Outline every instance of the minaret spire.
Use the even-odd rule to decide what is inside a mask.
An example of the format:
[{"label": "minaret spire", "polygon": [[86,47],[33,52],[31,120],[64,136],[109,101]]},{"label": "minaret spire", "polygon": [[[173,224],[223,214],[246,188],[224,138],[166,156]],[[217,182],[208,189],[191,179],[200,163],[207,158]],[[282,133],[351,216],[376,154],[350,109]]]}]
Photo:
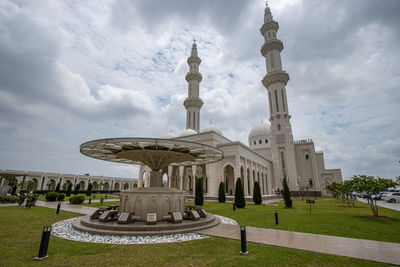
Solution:
[{"label": "minaret spire", "polygon": [[189,71],[186,76],[186,80],[188,83],[188,97],[184,100],[184,105],[187,111],[187,117],[186,128],[189,129],[189,128],[199,132],[200,126],[200,110],[204,102],[199,98],[199,85],[202,79],[202,77],[198,70],[199,70],[199,66],[201,62],[200,58],[198,56],[196,40],[195,39],[192,46],[191,55],[187,61],[189,67]]},{"label": "minaret spire", "polygon": [[262,81],[264,86],[268,92],[270,120],[271,122],[271,152],[274,165],[274,172],[276,175],[276,182],[279,187],[281,183],[280,180],[285,176],[289,179],[289,185],[294,189],[297,185],[297,173],[295,161],[294,144],[290,121],[291,116],[289,115],[287,98],[285,85],[286,86],[290,76],[282,69],[281,55],[280,54],[283,49],[283,43],[277,37],[277,33],[280,25],[274,20],[267,2],[264,13],[264,23],[260,30],[261,34],[264,38],[264,43],[260,50],[263,57],[265,57],[267,72]]}]

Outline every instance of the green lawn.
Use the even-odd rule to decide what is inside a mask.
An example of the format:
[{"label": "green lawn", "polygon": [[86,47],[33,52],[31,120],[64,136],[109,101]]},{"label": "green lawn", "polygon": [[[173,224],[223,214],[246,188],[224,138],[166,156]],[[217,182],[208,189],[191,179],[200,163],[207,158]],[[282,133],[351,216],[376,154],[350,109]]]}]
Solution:
[{"label": "green lawn", "polygon": [[102,204],[99,202],[91,202],[90,206],[88,203],[79,204],[80,206],[97,207],[102,207],[114,205],[119,205],[120,202],[118,201],[112,201],[108,202],[103,202]]},{"label": "green lawn", "polygon": [[141,245],[114,245],[83,243],[64,240],[51,236],[48,254],[49,258],[41,262],[33,262],[33,257],[37,255],[43,226],[51,224],[60,220],[81,215],[63,211],[59,215],[55,215],[52,209],[37,207],[26,209],[22,207],[1,207],[0,226],[0,266],[156,266],[265,266],[269,265],[280,266],[384,266],[382,264],[342,257],[290,249],[248,243],[249,256],[239,256],[240,246],[240,241],[218,238],[210,238],[186,242],[163,244]]},{"label": "green lawn", "polygon": [[[355,207],[347,207],[345,203],[336,199],[318,198],[312,206],[312,214],[309,213],[309,205],[300,199],[295,199],[293,203],[294,208],[290,209],[285,208],[283,202],[275,203],[276,206],[268,205],[256,205],[247,203],[246,208],[233,211],[231,203],[204,202],[204,207],[206,211],[231,218],[243,225],[310,233],[340,236],[400,243],[400,212],[379,207],[379,216],[387,216],[387,220],[373,218],[367,217],[372,215],[369,205],[361,202],[357,202]],[[279,220],[279,225],[275,227],[274,210],[278,210]]]}]

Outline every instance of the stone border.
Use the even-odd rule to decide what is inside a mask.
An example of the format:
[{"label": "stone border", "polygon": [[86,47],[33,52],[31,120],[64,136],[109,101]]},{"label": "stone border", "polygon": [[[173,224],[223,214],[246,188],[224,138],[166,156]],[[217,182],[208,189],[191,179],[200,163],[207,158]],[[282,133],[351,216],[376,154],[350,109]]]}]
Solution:
[{"label": "stone border", "polygon": [[[117,236],[93,234],[78,231],[72,228],[72,221],[79,220],[83,217],[76,217],[70,219],[64,220],[56,223],[52,225],[52,235],[64,239],[73,241],[93,243],[114,244],[142,244],[163,243],[180,242],[207,238],[209,236],[195,233],[187,233],[177,234],[163,235],[141,236]],[[217,215],[214,215],[220,219],[222,224],[226,224],[237,225],[237,222],[229,218]]]}]

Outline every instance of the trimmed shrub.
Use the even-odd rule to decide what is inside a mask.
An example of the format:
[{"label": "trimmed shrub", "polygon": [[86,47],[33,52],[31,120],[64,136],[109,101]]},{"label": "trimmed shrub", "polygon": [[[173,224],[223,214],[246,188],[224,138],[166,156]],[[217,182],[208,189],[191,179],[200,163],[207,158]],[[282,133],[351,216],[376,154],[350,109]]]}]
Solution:
[{"label": "trimmed shrub", "polygon": [[225,187],[224,183],[221,181],[219,185],[218,198],[218,202],[223,203],[225,203],[226,200]]},{"label": "trimmed shrub", "polygon": [[57,201],[63,201],[65,198],[65,194],[61,193],[58,193],[57,197]]},{"label": "trimmed shrub", "polygon": [[51,201],[56,201],[57,199],[58,193],[56,192],[50,192],[46,193],[45,197],[46,201],[53,202]]},{"label": "trimmed shrub", "polygon": [[55,192],[59,193],[60,191],[60,183],[58,183],[56,187]]},{"label": "trimmed shrub", "polygon": [[201,179],[197,179],[196,181],[195,196],[195,205],[200,206],[202,206],[204,202],[203,191],[203,184]]},{"label": "trimmed shrub", "polygon": [[32,192],[35,194],[45,194],[50,191],[48,190],[36,190]]},{"label": "trimmed shrub", "polygon": [[67,197],[68,195],[68,198],[71,194],[72,188],[72,183],[68,183],[66,194]]},{"label": "trimmed shrub", "polygon": [[92,191],[92,184],[89,182],[86,193],[87,196],[90,196]]},{"label": "trimmed shrub", "polygon": [[19,202],[20,198],[21,197],[15,196],[3,196],[5,197],[0,197],[0,203],[15,203]]},{"label": "trimmed shrub", "polygon": [[283,195],[286,208],[292,208],[292,203],[290,191],[288,186],[286,176],[285,176],[283,180]]},{"label": "trimmed shrub", "polygon": [[85,200],[85,196],[83,195],[76,195],[74,196],[73,196],[69,198],[69,202],[72,204],[82,204]]},{"label": "trimmed shrub", "polygon": [[244,190],[242,185],[241,178],[238,178],[236,182],[235,191],[235,204],[237,208],[244,208],[246,204],[244,194]]},{"label": "trimmed shrub", "polygon": [[253,197],[253,202],[258,205],[262,203],[262,199],[260,187],[258,182],[257,180],[254,184]]},{"label": "trimmed shrub", "polygon": [[73,194],[76,195],[79,193],[80,188],[80,184],[76,184]]}]

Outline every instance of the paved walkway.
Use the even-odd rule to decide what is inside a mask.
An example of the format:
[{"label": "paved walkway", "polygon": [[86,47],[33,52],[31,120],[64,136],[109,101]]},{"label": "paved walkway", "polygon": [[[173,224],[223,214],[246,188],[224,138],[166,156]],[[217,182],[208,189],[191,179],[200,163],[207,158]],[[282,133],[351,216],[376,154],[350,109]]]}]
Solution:
[{"label": "paved walkway", "polygon": [[[268,245],[309,251],[330,254],[386,263],[400,265],[400,243],[395,243],[383,242],[360,239],[331,236],[287,231],[253,227],[246,227],[247,242],[251,242]],[[220,224],[218,226],[198,231],[196,233],[204,234],[212,236],[228,238],[240,240],[240,230],[239,226],[235,225]]]},{"label": "paved walkway", "polygon": [[[71,205],[66,202],[62,202],[61,205],[61,211],[63,210],[73,212],[87,215],[88,214],[92,214],[98,208],[84,206],[76,205]],[[58,202],[53,202],[37,201],[36,204],[38,206],[56,209],[57,207]]]},{"label": "paved walkway", "polygon": [[[393,203],[389,203],[385,201],[381,200],[377,200],[377,202],[376,202],[379,207],[382,207],[398,211],[400,211],[400,202]],[[357,200],[361,202],[368,203],[367,200],[368,199],[361,198],[357,198]]]}]

